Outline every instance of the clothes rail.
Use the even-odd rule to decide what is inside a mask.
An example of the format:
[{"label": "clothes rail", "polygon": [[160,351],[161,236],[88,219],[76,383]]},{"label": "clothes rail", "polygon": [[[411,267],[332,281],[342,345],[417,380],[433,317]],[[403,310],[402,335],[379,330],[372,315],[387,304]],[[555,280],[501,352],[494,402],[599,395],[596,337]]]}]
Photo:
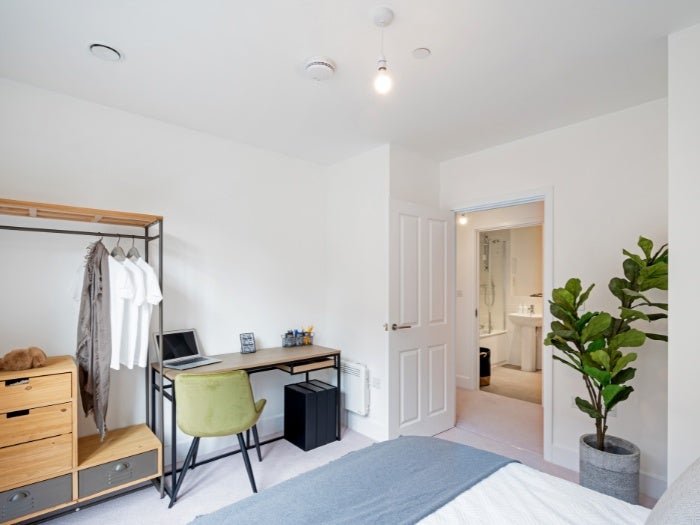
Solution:
[{"label": "clothes rail", "polygon": [[160,238],[160,234],[152,236],[131,234],[113,233],[97,232],[78,230],[53,229],[49,228],[40,228],[0,225],[0,230],[5,230],[29,232],[36,232],[62,234],[79,235],[107,237],[116,238],[134,239],[145,240],[149,242]]}]

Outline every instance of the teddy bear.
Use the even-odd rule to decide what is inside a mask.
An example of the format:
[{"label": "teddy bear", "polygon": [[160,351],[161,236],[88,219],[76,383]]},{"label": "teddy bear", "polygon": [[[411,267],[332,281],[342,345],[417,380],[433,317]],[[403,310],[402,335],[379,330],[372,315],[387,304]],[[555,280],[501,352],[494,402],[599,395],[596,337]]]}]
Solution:
[{"label": "teddy bear", "polygon": [[47,357],[43,350],[37,347],[31,346],[26,348],[12,350],[3,357],[5,358],[0,358],[0,370],[17,371],[33,368],[41,367],[46,364]]}]

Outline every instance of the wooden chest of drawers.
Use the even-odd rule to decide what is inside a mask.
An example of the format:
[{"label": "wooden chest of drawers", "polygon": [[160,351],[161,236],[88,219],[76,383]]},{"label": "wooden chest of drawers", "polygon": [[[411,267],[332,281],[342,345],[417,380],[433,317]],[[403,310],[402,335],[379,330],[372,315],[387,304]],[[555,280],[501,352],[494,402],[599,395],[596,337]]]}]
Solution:
[{"label": "wooden chest of drawers", "polygon": [[0,524],[5,525],[21,521],[128,487],[161,475],[162,445],[146,425],[137,425],[109,431],[103,442],[98,435],[77,438],[78,401],[77,368],[74,359],[69,356],[49,357],[45,367],[17,372],[0,371]]}]

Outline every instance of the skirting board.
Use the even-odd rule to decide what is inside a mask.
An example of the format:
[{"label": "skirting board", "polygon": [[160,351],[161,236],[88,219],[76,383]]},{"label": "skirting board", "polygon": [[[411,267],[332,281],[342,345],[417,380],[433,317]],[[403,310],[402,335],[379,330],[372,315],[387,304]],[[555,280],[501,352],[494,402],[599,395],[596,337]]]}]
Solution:
[{"label": "skirting board", "polygon": [[[555,464],[577,472],[579,471],[579,456],[578,451],[551,445],[552,457],[551,462]],[[644,472],[640,472],[640,492],[653,498],[658,499],[666,489],[667,485],[666,479],[648,474]]]},{"label": "skirting board", "polygon": [[470,376],[458,375],[456,377],[456,384],[458,388],[468,389],[472,388]]}]

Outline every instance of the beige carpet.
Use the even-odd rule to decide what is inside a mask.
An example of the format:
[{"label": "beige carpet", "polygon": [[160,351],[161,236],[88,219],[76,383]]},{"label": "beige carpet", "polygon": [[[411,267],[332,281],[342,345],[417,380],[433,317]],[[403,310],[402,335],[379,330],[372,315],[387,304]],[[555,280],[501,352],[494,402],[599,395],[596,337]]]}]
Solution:
[{"label": "beige carpet", "polygon": [[541,371],[533,372],[525,372],[521,371],[519,366],[510,365],[492,366],[490,385],[481,387],[482,391],[528,402],[542,404],[542,376]]}]

